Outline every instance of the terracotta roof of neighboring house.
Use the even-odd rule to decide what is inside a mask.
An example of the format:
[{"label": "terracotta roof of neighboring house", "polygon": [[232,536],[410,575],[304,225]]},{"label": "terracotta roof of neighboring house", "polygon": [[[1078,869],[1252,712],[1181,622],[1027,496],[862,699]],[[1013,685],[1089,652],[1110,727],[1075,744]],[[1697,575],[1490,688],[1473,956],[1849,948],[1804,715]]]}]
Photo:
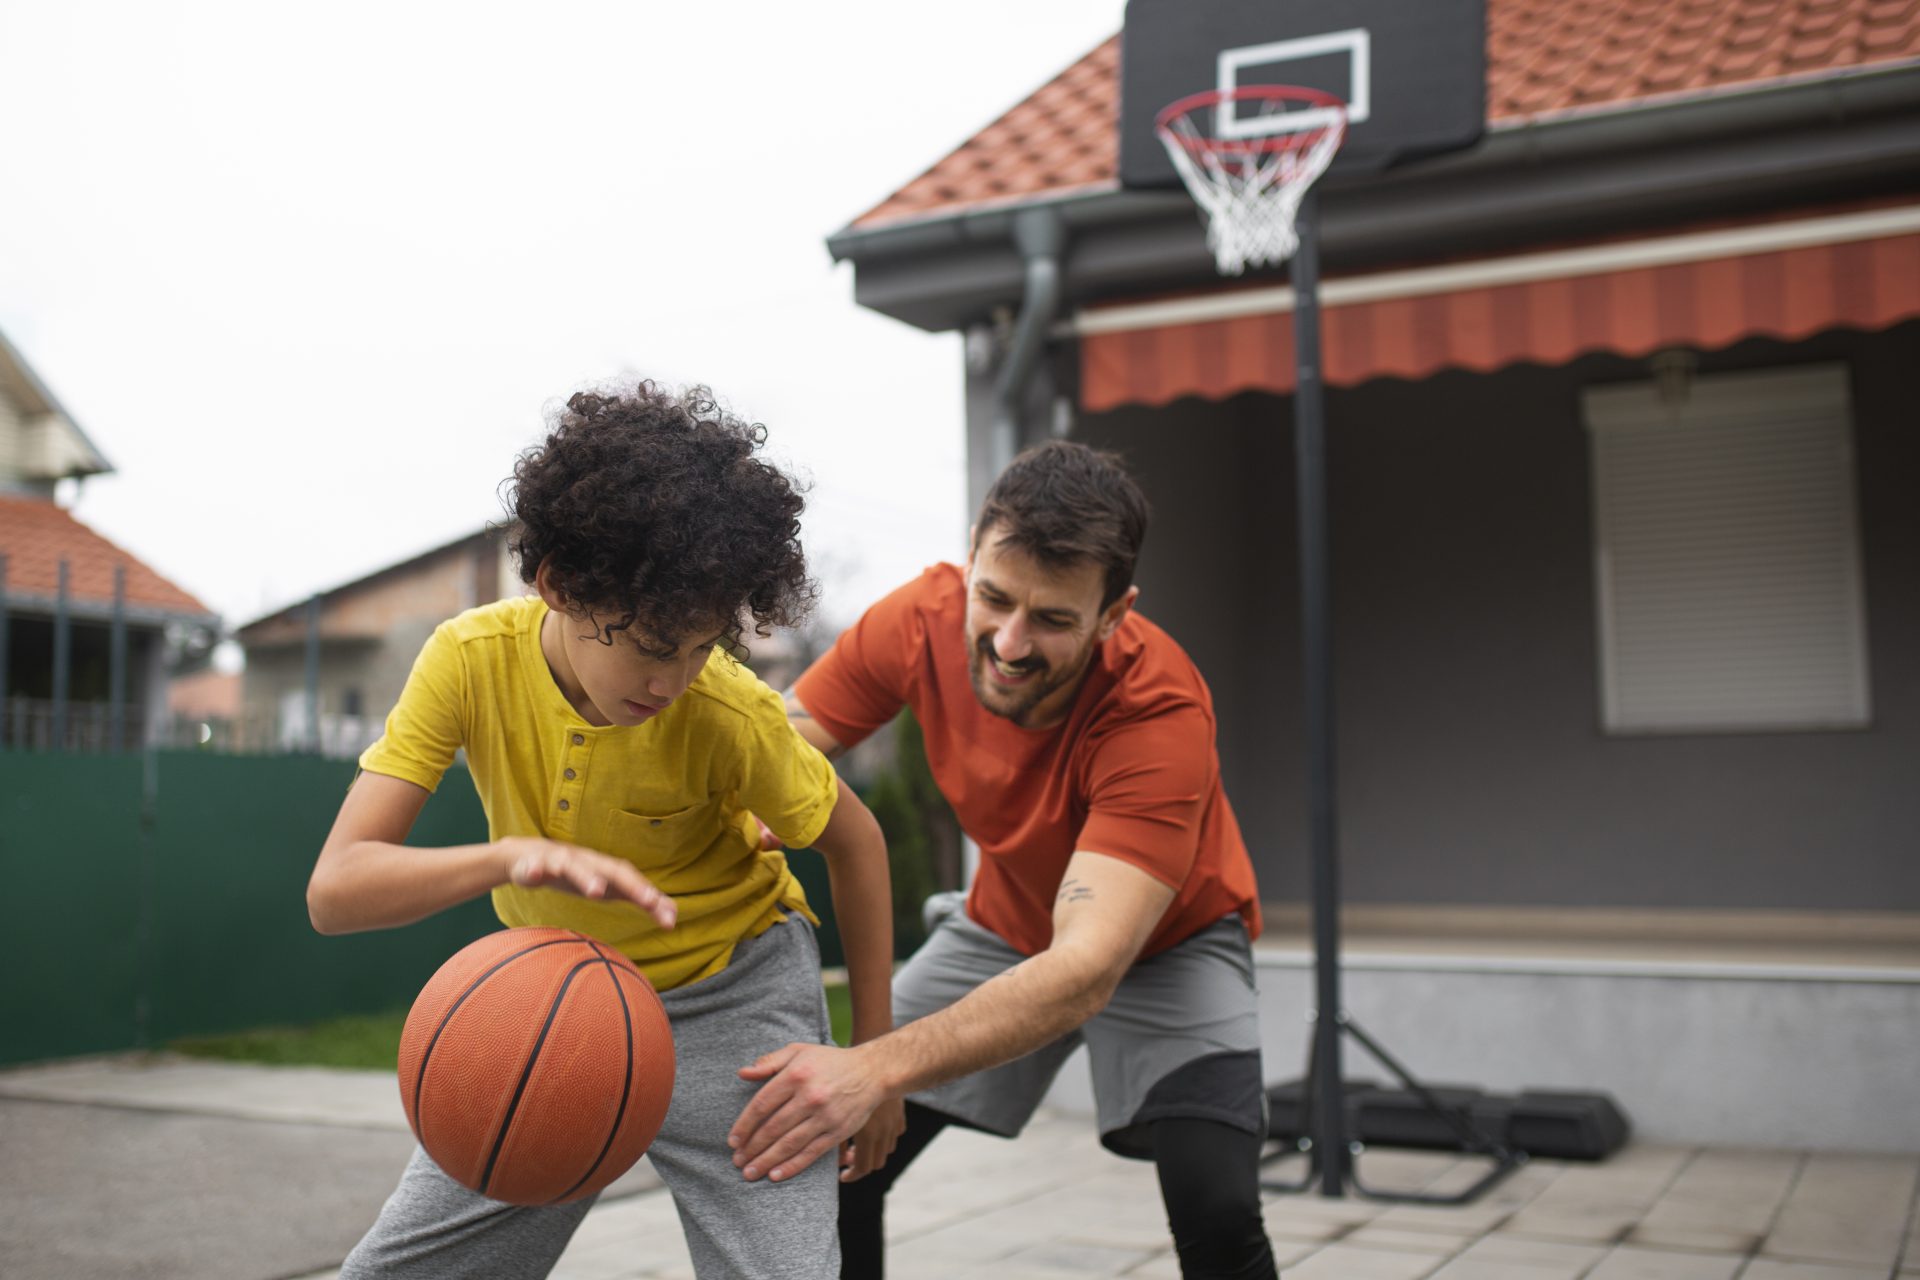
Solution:
[{"label": "terracotta roof of neighboring house", "polygon": [[57,593],[58,563],[64,558],[69,564],[69,599],[76,603],[97,607],[112,603],[115,565],[126,566],[125,594],[128,608],[185,616],[211,616],[214,610],[75,518],[67,510],[44,498],[0,496],[0,553],[7,557],[6,593],[10,597],[26,596],[50,601]]},{"label": "terracotta roof of neighboring house", "polygon": [[[1488,0],[1488,119],[1511,123],[1671,97],[1702,96],[1720,90],[1920,58],[1920,0]],[[1116,185],[1120,37],[1115,35],[852,224],[858,228]]]},{"label": "terracotta roof of neighboring house", "polygon": [[[336,600],[415,569],[449,553],[510,537],[514,525],[508,524],[489,524],[479,530],[381,567],[359,577],[315,593],[324,600]],[[269,643],[285,641],[290,627],[300,636],[304,637],[309,599],[302,599],[255,618],[234,629],[233,636],[244,646],[263,639]],[[363,638],[373,638],[380,632],[364,633]]]}]

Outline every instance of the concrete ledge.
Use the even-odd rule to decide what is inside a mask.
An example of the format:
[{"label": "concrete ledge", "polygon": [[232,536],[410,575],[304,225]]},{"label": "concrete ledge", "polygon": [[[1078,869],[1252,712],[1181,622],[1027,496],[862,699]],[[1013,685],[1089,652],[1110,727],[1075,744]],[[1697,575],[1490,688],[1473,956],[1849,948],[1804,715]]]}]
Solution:
[{"label": "concrete ledge", "polygon": [[[1622,957],[1483,955],[1442,953],[1345,951],[1340,960],[1345,971],[1493,973],[1630,977],[1657,977],[1784,982],[1920,984],[1920,967],[1881,967],[1834,964],[1806,964],[1678,959],[1631,959]],[[1265,947],[1255,948],[1256,967],[1279,969],[1311,969],[1315,958],[1309,950]]]},{"label": "concrete ledge", "polygon": [[[1639,1137],[1657,1142],[1904,1153],[1920,1151],[1920,963],[1840,963],[1849,953],[1874,962],[1889,954],[1883,943],[1848,949],[1811,930],[1795,943],[1743,941],[1739,936],[1666,945],[1600,937],[1466,939],[1440,936],[1356,939],[1342,959],[1342,1001],[1349,1016],[1424,1081],[1510,1092],[1531,1088],[1605,1091],[1621,1102]],[[1313,957],[1303,939],[1268,939],[1254,948],[1266,1078],[1272,1082],[1304,1075],[1314,999]],[[1084,1056],[1074,1055],[1048,1099],[1064,1111],[1092,1110]],[[1343,1050],[1348,1078],[1388,1079],[1388,1072],[1350,1039]]]},{"label": "concrete ledge", "polygon": [[[1733,977],[1748,969],[1784,974],[1802,972],[1837,977],[1840,970],[1893,975],[1869,980],[1905,981],[1908,972],[1920,972],[1920,912],[1840,912],[1361,904],[1341,911],[1341,944],[1349,965],[1372,964],[1375,957],[1405,957],[1437,962],[1517,960],[1530,964],[1613,963],[1622,972],[1642,972],[1645,965]],[[1308,953],[1313,947],[1310,913],[1304,903],[1263,903],[1265,930],[1256,952]]]},{"label": "concrete ledge", "polygon": [[[1347,1013],[1413,1071],[1430,1082],[1468,1084],[1503,1093],[1532,1087],[1606,1091],[1619,1099],[1641,1137],[1655,1141],[1888,1152],[1920,1152],[1920,980],[1860,980],[1861,975],[1766,974],[1755,968],[1730,966],[1691,972],[1680,966],[1526,965],[1486,963],[1441,967],[1345,967],[1342,994]],[[1267,1077],[1280,1079],[1303,1074],[1314,980],[1310,965],[1262,964],[1258,980]],[[1387,1073],[1351,1041],[1345,1052],[1348,1076],[1381,1078]]]}]

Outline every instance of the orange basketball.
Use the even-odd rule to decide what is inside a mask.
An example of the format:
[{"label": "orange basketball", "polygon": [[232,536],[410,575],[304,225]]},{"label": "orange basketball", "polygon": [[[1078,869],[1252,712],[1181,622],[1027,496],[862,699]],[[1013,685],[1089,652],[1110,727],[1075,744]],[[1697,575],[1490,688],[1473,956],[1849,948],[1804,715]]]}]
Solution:
[{"label": "orange basketball", "polygon": [[399,1052],[399,1082],[408,1121],[424,1149],[452,1179],[493,1199],[523,1205],[558,1204],[597,1193],[628,1170],[654,1140],[669,1106],[675,1071],[673,1040],[662,1002],[646,978],[613,947],[572,931],[555,928],[516,928],[482,937],[450,958],[419,993],[406,1022]]}]

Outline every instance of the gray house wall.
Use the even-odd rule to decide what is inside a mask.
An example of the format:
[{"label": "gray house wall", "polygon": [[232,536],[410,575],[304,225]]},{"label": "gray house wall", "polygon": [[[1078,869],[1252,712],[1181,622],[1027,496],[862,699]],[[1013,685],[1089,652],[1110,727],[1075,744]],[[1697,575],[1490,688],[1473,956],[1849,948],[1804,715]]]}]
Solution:
[{"label": "gray house wall", "polygon": [[[1588,450],[1578,397],[1585,386],[1648,378],[1646,362],[1599,355],[1560,368],[1518,367],[1490,375],[1449,372],[1418,383],[1384,379],[1330,393],[1328,404],[1343,888],[1351,903],[1917,911],[1920,903],[1920,497],[1920,419],[1912,407],[1920,323],[1875,334],[1834,333],[1793,345],[1757,340],[1701,357],[1701,373],[1837,360],[1851,367],[1874,722],[1865,731],[1615,737],[1600,731]],[[1215,691],[1227,783],[1270,901],[1305,898],[1290,402],[1252,393],[1221,403],[1190,401],[1083,417],[1075,437],[1126,453],[1155,503],[1155,518],[1141,564],[1142,608],[1191,651]]]},{"label": "gray house wall", "polygon": [[[439,621],[434,619],[407,619],[395,623],[388,634],[380,639],[322,640],[319,669],[320,708],[323,715],[342,714],[347,690],[358,690],[363,715],[381,721],[397,700],[416,658]],[[253,707],[270,710],[279,706],[288,695],[305,693],[305,649],[292,645],[249,651],[245,675],[247,700]]]}]

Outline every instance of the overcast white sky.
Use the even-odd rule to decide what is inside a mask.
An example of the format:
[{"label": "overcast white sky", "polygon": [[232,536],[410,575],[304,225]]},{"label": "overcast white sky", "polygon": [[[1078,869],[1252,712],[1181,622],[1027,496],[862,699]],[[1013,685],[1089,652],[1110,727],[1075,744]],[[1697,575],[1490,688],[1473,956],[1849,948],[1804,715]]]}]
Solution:
[{"label": "overcast white sky", "polygon": [[892,1],[479,4],[175,4],[0,0],[0,119],[8,122],[0,178],[0,326],[118,470],[85,483],[76,512],[237,623],[478,528],[501,512],[495,490],[552,405],[578,386],[623,374],[710,383],[735,410],[768,424],[775,453],[815,479],[806,539],[828,587],[825,614],[840,622],[929,561],[957,553],[965,527],[959,338],[922,333],[854,306],[851,268],[832,266],[822,241],[1120,27],[1123,0],[979,0],[939,6]]}]

